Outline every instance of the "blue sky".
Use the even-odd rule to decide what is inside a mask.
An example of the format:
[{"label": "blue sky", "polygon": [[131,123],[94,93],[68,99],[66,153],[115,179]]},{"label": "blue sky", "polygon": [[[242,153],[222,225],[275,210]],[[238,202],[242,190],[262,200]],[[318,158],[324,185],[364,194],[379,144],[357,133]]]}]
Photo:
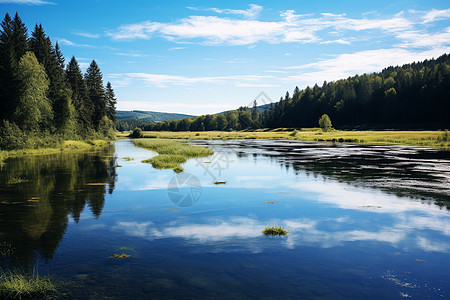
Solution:
[{"label": "blue sky", "polygon": [[106,81],[111,82],[118,98],[118,109],[130,110],[135,109],[196,114],[213,113],[248,105],[262,92],[275,101],[296,86],[302,89],[307,86],[365,73],[379,71],[384,67],[437,57],[444,53],[450,53],[450,1],[422,1],[249,1],[167,1],[131,0],[127,1],[79,0],[0,0],[1,17],[7,12],[13,15],[17,11],[31,31],[36,23],[41,23],[53,42],[58,41],[67,60],[74,55],[84,70],[93,58],[99,63]]}]

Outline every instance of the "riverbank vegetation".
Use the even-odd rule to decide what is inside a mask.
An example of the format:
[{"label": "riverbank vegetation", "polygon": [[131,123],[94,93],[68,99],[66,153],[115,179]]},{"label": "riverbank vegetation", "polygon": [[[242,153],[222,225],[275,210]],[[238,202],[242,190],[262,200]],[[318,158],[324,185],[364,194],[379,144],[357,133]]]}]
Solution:
[{"label": "riverbank vegetation", "polygon": [[[442,150],[450,150],[450,141],[448,131],[349,131],[333,130],[324,132],[319,128],[310,128],[298,129],[281,128],[277,129],[263,129],[243,131],[212,131],[190,132],[146,131],[142,132],[144,138],[161,139],[180,139],[203,140],[211,140],[215,139],[219,140],[234,139],[281,139],[320,142],[331,142],[340,143],[344,142],[351,143],[357,143],[373,145],[405,145],[412,146],[429,147]],[[125,137],[130,133],[122,133],[121,136]]]},{"label": "riverbank vegetation", "polygon": [[110,139],[114,137],[116,98],[110,82],[104,85],[101,71],[97,63],[93,59],[83,76],[77,61],[74,56],[66,66],[64,57],[57,43],[53,44],[41,25],[36,25],[30,36],[26,27],[17,13],[13,19],[7,13],[1,24],[0,37],[0,150],[34,149],[58,147],[62,145],[64,140],[79,140]]},{"label": "riverbank vegetation", "polygon": [[161,169],[173,169],[176,173],[183,172],[181,164],[187,161],[187,159],[201,157],[206,157],[214,154],[213,150],[208,148],[189,145],[177,140],[157,139],[138,139],[133,142],[137,146],[157,152],[158,155],[142,162],[151,163],[154,168]]}]

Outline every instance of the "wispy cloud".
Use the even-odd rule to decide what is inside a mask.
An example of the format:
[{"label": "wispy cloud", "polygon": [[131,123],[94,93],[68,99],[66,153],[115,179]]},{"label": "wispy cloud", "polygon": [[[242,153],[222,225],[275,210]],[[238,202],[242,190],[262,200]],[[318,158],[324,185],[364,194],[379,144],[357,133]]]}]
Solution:
[{"label": "wispy cloud", "polygon": [[329,81],[336,80],[359,74],[368,73],[378,71],[388,66],[395,66],[437,57],[445,53],[450,51],[450,47],[441,47],[423,51],[414,51],[403,48],[397,48],[370,50],[338,55],[332,58],[326,59],[313,63],[296,66],[285,67],[284,70],[300,70],[301,74],[289,76],[283,79],[289,82],[303,82],[310,85],[317,83],[321,83],[325,80]]},{"label": "wispy cloud", "polygon": [[[434,42],[445,43],[448,39],[448,31],[432,34],[427,31],[429,23],[450,18],[450,9],[444,10],[416,11],[400,12],[394,15],[382,17],[371,14],[364,15],[360,18],[351,18],[343,14],[322,13],[313,15],[307,15],[297,14],[292,10],[281,12],[277,21],[264,21],[255,19],[263,8],[253,4],[248,10],[244,10],[209,8],[204,9],[196,8],[190,8],[195,10],[212,11],[231,16],[191,16],[168,23],[147,21],[138,23],[124,25],[107,33],[113,40],[127,40],[161,38],[178,43],[185,42],[199,43],[205,45],[244,45],[251,46],[261,42],[274,44],[285,43],[300,43],[337,44],[348,45],[359,40],[354,37],[354,32],[362,32],[373,31],[378,34],[370,39],[379,39],[383,37],[389,37],[401,40],[425,40],[421,37],[426,37],[426,42],[407,44],[418,47],[429,46]],[[245,19],[233,17],[232,15],[241,15],[252,18]],[[331,35],[339,35],[338,39],[328,37]]]},{"label": "wispy cloud", "polygon": [[39,0],[0,0],[0,3],[14,3],[18,4],[35,5],[56,5],[56,3]]},{"label": "wispy cloud", "polygon": [[238,87],[251,86],[264,86],[262,80],[274,78],[270,75],[244,75],[222,76],[206,76],[192,77],[176,75],[160,74],[138,73],[124,73],[122,74],[110,74],[109,76],[117,79],[122,82],[129,84],[136,80],[141,81],[151,86],[162,87],[166,87],[175,85],[182,86],[203,83],[214,84],[233,84]]},{"label": "wispy cloud", "polygon": [[246,10],[230,9],[209,8],[207,8],[187,7],[188,9],[200,11],[212,11],[217,13],[226,14],[230,14],[241,15],[248,18],[254,18],[258,16],[261,11],[262,11],[263,7],[258,5],[252,4],[250,4],[250,8]]},{"label": "wispy cloud", "polygon": [[[171,41],[180,42],[199,39],[200,43],[208,45],[219,45],[223,44],[236,45],[251,45],[259,42],[274,43],[333,43],[350,44],[350,39],[325,40],[318,33],[327,29],[327,33],[334,29],[335,32],[377,30],[391,34],[414,29],[413,22],[402,15],[397,15],[385,18],[349,18],[342,14],[321,13],[317,16],[295,14],[295,11],[290,10],[281,13],[279,21],[246,20],[215,16],[191,16],[169,23],[147,21],[138,23],[124,25],[108,33],[115,40],[150,39],[156,37],[161,37]],[[229,10],[207,9],[230,14],[245,11],[235,10]],[[254,6],[252,11],[259,11]]]},{"label": "wispy cloud", "polygon": [[100,34],[96,34],[84,32],[76,32],[73,34],[80,36],[86,37],[88,38],[92,38],[97,39],[95,38],[100,38],[101,36]]},{"label": "wispy cloud", "polygon": [[96,48],[99,49],[118,50],[117,48],[106,46],[98,46],[87,44],[82,44],[76,43],[72,41],[62,38],[58,38],[56,39],[60,45],[63,45],[75,47]]},{"label": "wispy cloud", "polygon": [[433,9],[432,10],[428,12],[422,17],[424,23],[429,23],[444,19],[449,18],[450,18],[450,9],[443,10],[439,10]]},{"label": "wispy cloud", "polygon": [[58,39],[59,44],[69,46],[79,47],[83,47],[96,48],[96,46],[85,44],[78,44],[69,40],[62,38],[63,39]]}]

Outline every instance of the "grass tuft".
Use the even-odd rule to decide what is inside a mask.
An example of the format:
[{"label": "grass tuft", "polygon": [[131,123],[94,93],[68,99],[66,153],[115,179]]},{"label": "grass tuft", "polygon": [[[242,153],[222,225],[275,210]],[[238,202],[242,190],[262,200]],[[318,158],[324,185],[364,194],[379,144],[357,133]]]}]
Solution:
[{"label": "grass tuft", "polygon": [[262,232],[264,235],[269,236],[286,236],[289,232],[280,226],[268,226],[270,227],[266,227]]},{"label": "grass tuft", "polygon": [[159,169],[172,169],[178,173],[183,172],[181,165],[191,158],[204,157],[209,156],[214,154],[213,149],[185,144],[177,140],[155,139],[141,139],[133,141],[136,146],[151,150],[157,152],[159,155],[143,161],[145,163],[151,163],[154,168]]},{"label": "grass tuft", "polygon": [[0,296],[4,299],[18,299],[33,298],[31,299],[40,298],[47,298],[58,293],[57,285],[47,276],[29,275],[20,271],[1,272],[0,277]]}]

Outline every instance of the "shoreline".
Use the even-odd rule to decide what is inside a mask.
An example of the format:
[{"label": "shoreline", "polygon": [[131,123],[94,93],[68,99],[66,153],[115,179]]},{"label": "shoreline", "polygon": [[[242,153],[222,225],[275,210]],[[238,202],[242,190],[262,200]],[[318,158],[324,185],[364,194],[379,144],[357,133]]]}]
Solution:
[{"label": "shoreline", "polygon": [[[335,130],[324,132],[319,128],[314,128],[295,130],[283,128],[269,130],[267,129],[260,129],[252,131],[190,131],[186,132],[162,131],[142,131],[143,138],[178,139],[199,140],[215,140],[238,139],[280,139],[317,142],[342,143],[355,143],[367,145],[384,145],[388,146],[397,145],[405,146],[426,147],[444,151],[450,151],[450,142],[448,139],[448,131],[372,131],[351,131]],[[117,137],[121,138],[128,137],[129,132],[117,133]]]},{"label": "shoreline", "polygon": [[25,155],[43,155],[60,153],[64,151],[83,151],[91,149],[106,147],[111,141],[97,139],[95,140],[84,141],[70,140],[65,141],[56,147],[49,147],[33,149],[2,150],[0,150],[0,163],[4,163],[5,159],[17,157]]}]

